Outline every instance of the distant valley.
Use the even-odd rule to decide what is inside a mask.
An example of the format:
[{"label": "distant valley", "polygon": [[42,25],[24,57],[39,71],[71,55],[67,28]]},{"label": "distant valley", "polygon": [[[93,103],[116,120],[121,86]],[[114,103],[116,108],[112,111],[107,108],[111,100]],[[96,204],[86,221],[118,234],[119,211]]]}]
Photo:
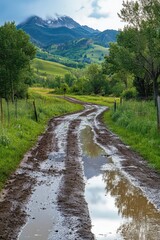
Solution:
[{"label": "distant valley", "polygon": [[118,31],[114,30],[106,30],[102,32],[98,30],[93,29],[87,26],[82,26],[71,18],[67,16],[65,16],[54,18],[49,18],[45,20],[37,16],[32,16],[22,23],[17,26],[18,29],[23,29],[26,33],[30,35],[31,40],[38,48],[37,57],[47,60],[52,61],[58,62],[72,67],[81,66],[87,63],[98,63],[103,61],[105,55],[107,54],[110,41],[111,42],[115,42]]}]

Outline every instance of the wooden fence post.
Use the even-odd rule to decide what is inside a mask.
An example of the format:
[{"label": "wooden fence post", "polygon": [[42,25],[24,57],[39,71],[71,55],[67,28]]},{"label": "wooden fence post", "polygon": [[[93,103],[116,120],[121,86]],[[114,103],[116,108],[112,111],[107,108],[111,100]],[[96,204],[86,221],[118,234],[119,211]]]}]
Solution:
[{"label": "wooden fence post", "polygon": [[64,93],[64,97],[65,99],[66,90],[67,90],[65,86],[63,89]]},{"label": "wooden fence post", "polygon": [[160,96],[158,96],[157,99],[157,127],[160,132]]},{"label": "wooden fence post", "polygon": [[18,112],[17,103],[17,99],[16,97],[14,101],[15,103],[15,117],[17,120],[18,116]]},{"label": "wooden fence post", "polygon": [[35,99],[33,102],[34,111],[36,122],[38,122],[38,117],[36,108]]},{"label": "wooden fence post", "polygon": [[120,97],[120,104],[122,107],[122,101],[123,103],[122,97]]},{"label": "wooden fence post", "polygon": [[114,102],[114,110],[116,113],[117,106],[116,99]]},{"label": "wooden fence post", "polygon": [[2,98],[0,98],[0,102],[1,116],[1,123],[3,126],[3,105]]},{"label": "wooden fence post", "polygon": [[10,112],[9,105],[9,101],[10,100],[6,99],[7,106],[7,110],[8,120],[8,127],[10,124]]}]

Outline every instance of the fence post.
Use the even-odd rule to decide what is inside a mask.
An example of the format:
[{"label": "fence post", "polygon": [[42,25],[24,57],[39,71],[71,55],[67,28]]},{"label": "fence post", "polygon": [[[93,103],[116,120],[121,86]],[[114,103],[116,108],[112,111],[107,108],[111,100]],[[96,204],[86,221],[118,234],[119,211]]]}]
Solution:
[{"label": "fence post", "polygon": [[116,113],[117,106],[116,99],[114,102],[114,110]]},{"label": "fence post", "polygon": [[67,90],[65,86],[63,89],[64,93],[64,97],[65,99],[66,90]]},{"label": "fence post", "polygon": [[33,102],[34,111],[36,122],[38,122],[38,117],[36,108],[35,99]]},{"label": "fence post", "polygon": [[3,124],[3,105],[2,98],[0,98],[0,102],[1,116],[1,124]]},{"label": "fence post", "polygon": [[122,101],[123,103],[122,97],[120,97],[120,104],[122,107]]},{"label": "fence post", "polygon": [[9,101],[10,100],[6,99],[7,106],[7,110],[8,120],[8,127],[10,124],[10,112],[9,105]]},{"label": "fence post", "polygon": [[15,101],[15,118],[17,119],[18,118],[18,114],[17,103],[17,99],[16,97],[14,103]]},{"label": "fence post", "polygon": [[160,96],[158,96],[157,99],[157,127],[160,132]]}]

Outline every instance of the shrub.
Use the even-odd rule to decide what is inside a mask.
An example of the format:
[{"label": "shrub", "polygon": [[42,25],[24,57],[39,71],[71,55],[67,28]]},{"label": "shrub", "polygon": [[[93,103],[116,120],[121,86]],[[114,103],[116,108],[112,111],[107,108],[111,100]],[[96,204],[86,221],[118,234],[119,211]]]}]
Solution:
[{"label": "shrub", "polygon": [[122,98],[123,97],[127,100],[136,98],[137,94],[137,92],[135,88],[131,88],[124,90],[122,94]]}]

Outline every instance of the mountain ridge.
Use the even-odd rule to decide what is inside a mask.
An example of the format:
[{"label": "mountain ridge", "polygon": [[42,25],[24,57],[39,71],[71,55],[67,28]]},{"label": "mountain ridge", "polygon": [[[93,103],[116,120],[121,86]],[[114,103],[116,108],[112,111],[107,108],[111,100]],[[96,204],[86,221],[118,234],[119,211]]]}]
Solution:
[{"label": "mountain ridge", "polygon": [[35,15],[30,17],[25,21],[21,23],[16,27],[19,29],[23,29],[26,33],[30,35],[32,41],[38,45],[40,47],[47,47],[53,44],[61,44],[77,39],[83,38],[87,38],[91,39],[96,42],[96,44],[107,47],[109,44],[109,42],[115,42],[116,40],[116,36],[119,32],[115,30],[106,30],[102,32],[89,27],[86,25],[81,25],[75,21],[70,17],[66,16],[58,16],[55,18],[49,17],[51,18],[43,19]]},{"label": "mountain ridge", "polygon": [[[91,28],[86,25],[81,25],[68,16],[56,16],[56,18],[49,17],[45,19],[34,15],[30,17],[25,21],[19,24],[16,28],[24,30],[30,37],[31,41],[39,48],[43,51],[38,51],[37,56],[42,59],[47,59],[53,61],[55,58],[57,62],[64,63],[69,64],[71,66],[79,66],[90,63],[97,63],[102,62],[104,57],[108,52],[109,42],[115,42],[118,31],[114,30],[106,30],[102,32],[96,29]],[[64,59],[68,59],[68,62]]]}]

